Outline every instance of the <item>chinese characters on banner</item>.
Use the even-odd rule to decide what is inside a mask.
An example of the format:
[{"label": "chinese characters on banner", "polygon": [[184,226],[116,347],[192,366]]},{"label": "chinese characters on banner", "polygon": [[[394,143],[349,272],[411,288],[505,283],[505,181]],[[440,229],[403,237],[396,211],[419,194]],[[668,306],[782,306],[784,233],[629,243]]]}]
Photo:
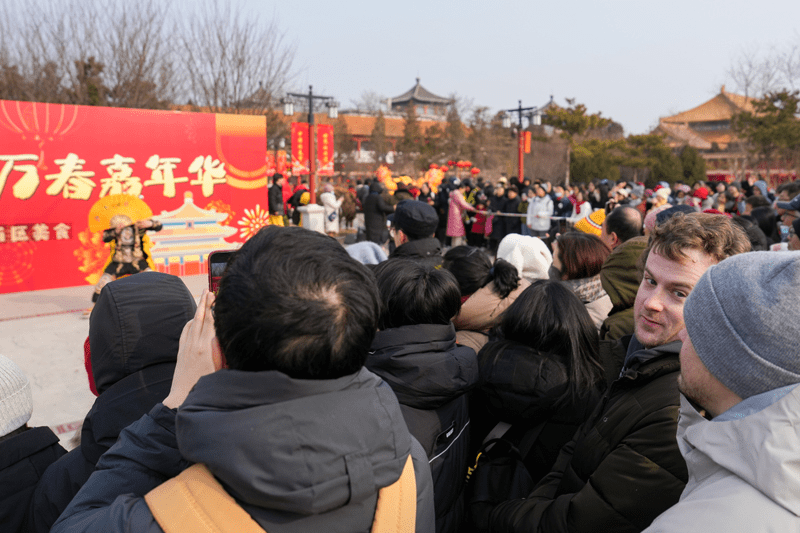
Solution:
[{"label": "chinese characters on banner", "polygon": [[292,122],[291,127],[292,170],[293,175],[305,174],[309,174],[309,125],[305,123]]},{"label": "chinese characters on banner", "polygon": [[315,128],[317,132],[317,157],[318,167],[317,174],[321,176],[334,176],[334,159],[333,125],[320,125]]},{"label": "chinese characters on banner", "polygon": [[0,268],[0,293],[15,292],[91,284],[94,275],[98,277],[111,253],[97,232],[89,230],[88,213],[101,198],[125,193],[142,199],[165,228],[159,233],[148,233],[153,244],[152,259],[159,270],[179,275],[201,274],[209,252],[237,248],[245,238],[241,230],[245,227],[252,233],[260,229],[259,221],[250,216],[265,205],[268,167],[266,145],[267,125],[265,116],[230,115],[63,105],[0,100],[0,247],[4,260]]},{"label": "chinese characters on banner", "polygon": [[272,151],[274,150],[268,150],[266,157],[267,175],[271,177],[276,173],[285,174],[287,167],[287,152],[283,150]]},{"label": "chinese characters on banner", "polygon": [[[314,127],[316,134],[316,165],[317,175],[324,176],[333,176],[334,170],[334,137],[332,125],[321,124]],[[292,123],[291,127],[292,143],[292,174],[309,174],[310,145],[309,140],[309,125],[305,123]]]}]

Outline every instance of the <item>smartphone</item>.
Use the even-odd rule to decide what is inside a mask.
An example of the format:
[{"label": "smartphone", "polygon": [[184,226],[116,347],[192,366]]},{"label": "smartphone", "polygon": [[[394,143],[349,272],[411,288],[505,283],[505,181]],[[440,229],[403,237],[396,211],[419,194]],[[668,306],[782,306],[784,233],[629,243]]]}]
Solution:
[{"label": "smartphone", "polygon": [[209,254],[208,259],[209,290],[216,296],[219,290],[220,282],[229,260],[235,252],[233,251],[216,251]]}]

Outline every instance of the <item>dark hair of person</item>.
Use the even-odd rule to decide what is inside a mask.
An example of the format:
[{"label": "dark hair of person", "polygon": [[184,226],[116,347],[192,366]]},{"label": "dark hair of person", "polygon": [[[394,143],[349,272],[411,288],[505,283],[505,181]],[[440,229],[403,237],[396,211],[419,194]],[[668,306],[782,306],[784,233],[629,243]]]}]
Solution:
[{"label": "dark hair of person", "polygon": [[767,198],[760,196],[753,195],[745,199],[745,203],[749,205],[753,208],[759,207],[770,206],[771,204]]},{"label": "dark hair of person", "polygon": [[733,216],[732,221],[740,226],[744,230],[747,235],[751,245],[751,251],[768,251],[768,241],[766,236],[755,221],[743,216]]},{"label": "dark hair of person", "polygon": [[606,215],[604,222],[606,226],[607,233],[615,233],[620,242],[625,242],[632,238],[642,235],[643,220],[639,211],[633,207],[625,206],[618,206]]},{"label": "dark hair of person", "polygon": [[285,178],[284,177],[282,174],[278,173],[277,173],[273,175],[272,179],[272,183],[275,184],[281,179]]},{"label": "dark hair of person", "polygon": [[[552,280],[538,280],[524,290],[502,315],[496,333],[503,339],[527,346],[562,363],[567,370],[568,386],[558,401],[575,400],[593,388],[602,387],[605,381],[605,373],[599,356],[599,334],[585,306],[575,294],[561,282]],[[487,353],[488,357],[498,357],[505,347],[503,342],[488,344],[486,350],[497,350],[497,354]]]},{"label": "dark hair of person", "polygon": [[458,283],[453,275],[448,271],[414,261],[401,259],[393,259],[379,264],[374,270],[382,303],[382,309],[377,327],[382,330],[410,325],[425,324],[447,325],[459,313],[461,305],[461,296]]},{"label": "dark hair of person", "polygon": [[509,294],[519,286],[520,277],[516,267],[502,259],[497,259],[494,264],[486,253],[479,248],[468,246],[457,246],[445,252],[443,267],[452,273],[457,281],[462,296],[470,296],[494,280],[494,292],[502,299],[506,298]]},{"label": "dark hair of person", "polygon": [[562,280],[568,280],[590,278],[599,274],[603,264],[612,250],[597,236],[581,232],[573,231],[561,235],[557,238],[559,259],[561,263]]},{"label": "dark hair of person", "polygon": [[770,206],[766,206],[764,207],[757,207],[752,209],[750,216],[755,220],[759,227],[764,233],[773,243],[781,241],[777,223],[777,216],[775,210]]},{"label": "dark hair of person", "polygon": [[229,368],[246,371],[277,370],[293,378],[304,379],[332,379],[357,372],[363,366],[376,331],[380,308],[380,301],[375,276],[359,262],[351,258],[337,241],[322,234],[297,227],[268,226],[262,229],[239,249],[231,259],[223,276],[214,307],[216,333]]}]

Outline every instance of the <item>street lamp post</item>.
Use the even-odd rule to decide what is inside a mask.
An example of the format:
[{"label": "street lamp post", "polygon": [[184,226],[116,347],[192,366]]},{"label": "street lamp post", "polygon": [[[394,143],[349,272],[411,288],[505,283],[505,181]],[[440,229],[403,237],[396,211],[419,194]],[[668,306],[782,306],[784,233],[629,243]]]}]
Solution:
[{"label": "street lamp post", "polygon": [[310,143],[309,158],[309,173],[310,203],[316,203],[316,149],[314,125],[314,100],[323,100],[328,108],[328,117],[335,120],[338,116],[338,104],[333,98],[328,96],[314,95],[310,84],[308,94],[298,93],[287,93],[287,97],[283,100],[285,116],[292,116],[294,112],[292,97],[299,98],[305,98],[308,102],[308,118]]},{"label": "street lamp post", "polygon": [[529,120],[529,124],[536,125],[541,125],[541,115],[537,107],[529,107],[523,108],[520,99],[517,109],[512,109],[504,110],[503,122],[502,125],[507,128],[511,126],[511,118],[508,114],[517,113],[519,122],[518,143],[518,180],[520,184],[524,181],[524,147],[523,124],[523,117],[526,116]]}]

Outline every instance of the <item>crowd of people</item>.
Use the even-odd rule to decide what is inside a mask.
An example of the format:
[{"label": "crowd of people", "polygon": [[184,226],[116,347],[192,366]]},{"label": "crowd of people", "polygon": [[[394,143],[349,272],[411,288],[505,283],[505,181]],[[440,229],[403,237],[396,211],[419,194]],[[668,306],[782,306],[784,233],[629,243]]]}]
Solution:
[{"label": "crowd of people", "polygon": [[[229,260],[217,295],[205,291],[197,303],[179,278],[149,270],[106,283],[99,293],[84,347],[88,384],[97,399],[84,421],[78,446],[67,454],[49,428],[28,428],[32,407],[30,381],[11,360],[0,356],[0,531],[236,531],[559,532],[794,531],[800,529],[800,342],[800,326],[791,318],[800,300],[800,182],[786,183],[773,192],[761,180],[712,185],[659,184],[652,192],[637,184],[600,182],[569,188],[536,182],[490,184],[452,179],[437,191],[406,191],[403,200],[388,198],[380,183],[360,184],[354,195],[365,213],[366,241],[344,247],[329,235],[275,223],[257,232]],[[326,185],[320,200],[338,216],[343,197]],[[270,215],[287,214],[271,202]]]}]

